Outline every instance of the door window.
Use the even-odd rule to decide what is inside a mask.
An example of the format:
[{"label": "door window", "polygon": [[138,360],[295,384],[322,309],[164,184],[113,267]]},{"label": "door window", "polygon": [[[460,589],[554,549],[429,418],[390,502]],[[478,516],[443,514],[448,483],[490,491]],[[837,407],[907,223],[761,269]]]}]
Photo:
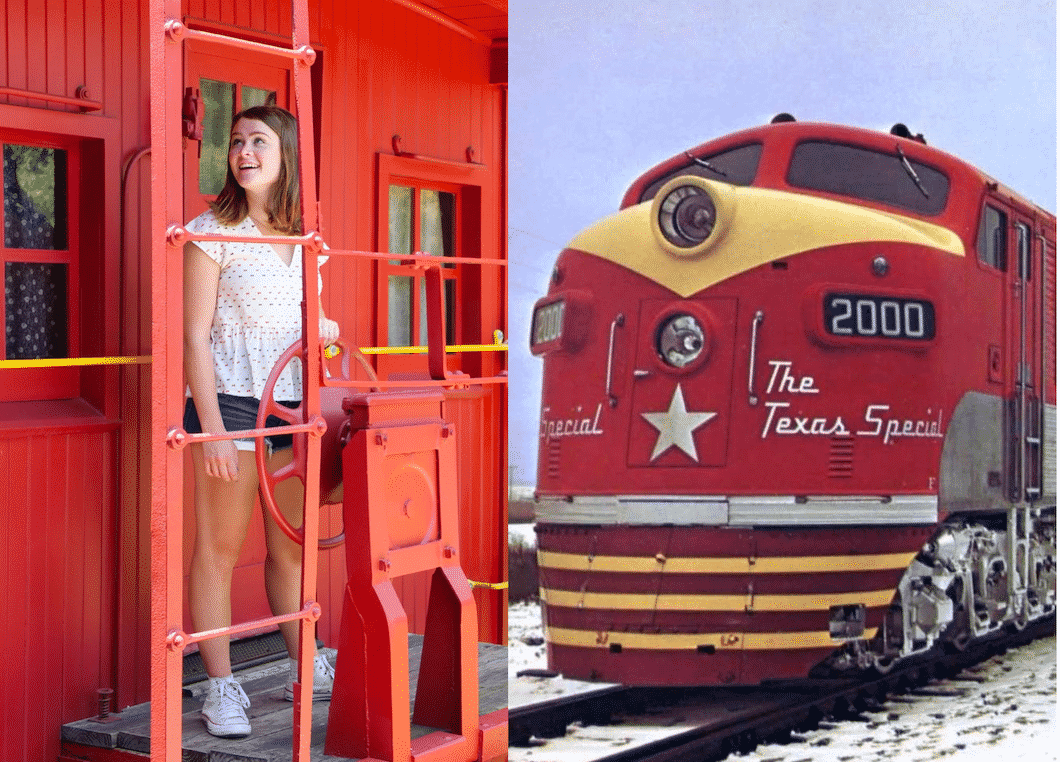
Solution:
[{"label": "door window", "polygon": [[201,99],[202,141],[187,140],[185,148],[185,217],[190,220],[206,209],[209,202],[220,193],[226,178],[229,141],[232,117],[241,110],[258,105],[278,105],[289,109],[289,71],[270,62],[252,61],[196,52],[189,56],[188,86],[199,89]]}]

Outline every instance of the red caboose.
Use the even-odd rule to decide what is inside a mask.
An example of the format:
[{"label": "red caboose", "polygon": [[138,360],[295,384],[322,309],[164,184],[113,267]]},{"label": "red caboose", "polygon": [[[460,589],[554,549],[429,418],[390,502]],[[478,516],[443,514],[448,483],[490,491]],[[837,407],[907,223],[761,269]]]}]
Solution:
[{"label": "red caboose", "polygon": [[[467,388],[445,393],[444,418],[455,426],[462,567],[475,589],[480,640],[503,644],[506,638],[505,471],[505,385],[473,381],[504,376],[507,15],[507,0],[460,4],[398,0],[379,2],[120,2],[46,3],[4,0],[1,33],[7,53],[0,65],[0,139],[4,154],[5,353],[0,364],[0,449],[3,453],[4,570],[0,590],[10,609],[0,639],[8,664],[0,681],[0,758],[53,760],[60,756],[60,726],[97,713],[97,690],[113,688],[115,709],[146,701],[151,694],[152,615],[162,603],[180,620],[180,526],[184,525],[185,564],[191,539],[190,480],[165,443],[183,395],[180,324],[180,249],[159,241],[159,231],[197,216],[223,183],[230,115],[244,107],[267,102],[287,107],[312,127],[309,163],[319,215],[315,228],[333,251],[384,252],[394,257],[336,256],[323,268],[323,303],[349,343],[364,348],[380,378],[426,378],[427,304],[424,271],[413,262],[416,251],[452,261],[441,270],[447,370],[467,373]],[[251,531],[233,590],[234,621],[258,620],[268,612],[262,585],[263,539],[260,524]],[[331,646],[338,636],[346,569],[342,549],[320,555],[317,587],[322,610],[316,636]],[[426,602],[422,580],[398,583],[412,632],[423,632]],[[336,534],[342,513],[334,505],[321,510],[321,535]],[[274,54],[300,40],[307,50],[300,56]],[[305,88],[296,87],[298,66],[306,66]],[[267,631],[254,644],[270,649]],[[176,67],[161,60],[176,49]]]},{"label": "red caboose", "polygon": [[636,684],[748,683],[808,675],[815,666],[888,668],[896,660],[1049,615],[1055,610],[1055,217],[963,162],[914,138],[899,124],[890,134],[787,120],[716,139],[659,165],[633,183],[618,213],[581,232],[558,258],[548,295],[536,304],[530,348],[545,359],[537,489],[539,563],[550,665],[571,676]]}]

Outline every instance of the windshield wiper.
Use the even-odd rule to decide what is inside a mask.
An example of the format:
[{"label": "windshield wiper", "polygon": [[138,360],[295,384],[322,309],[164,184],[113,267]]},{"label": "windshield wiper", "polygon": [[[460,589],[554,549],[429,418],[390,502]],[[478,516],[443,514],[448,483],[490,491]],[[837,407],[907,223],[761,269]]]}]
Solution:
[{"label": "windshield wiper", "polygon": [[900,158],[903,167],[908,175],[914,182],[926,199],[930,197],[929,193],[924,186],[916,172],[904,153],[900,145],[896,143],[896,149]]},{"label": "windshield wiper", "polygon": [[685,150],[684,155],[694,163],[707,169],[723,177],[728,177],[726,172],[716,167],[707,161],[703,159],[694,156],[689,152]]}]

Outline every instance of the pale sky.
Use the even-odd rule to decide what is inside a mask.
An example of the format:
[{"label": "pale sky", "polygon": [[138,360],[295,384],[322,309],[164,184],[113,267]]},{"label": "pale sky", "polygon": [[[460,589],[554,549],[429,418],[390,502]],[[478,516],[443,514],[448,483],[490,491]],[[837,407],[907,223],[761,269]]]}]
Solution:
[{"label": "pale sky", "polygon": [[509,113],[510,158],[509,226],[510,459],[515,483],[535,483],[541,363],[527,351],[530,314],[534,301],[546,293],[549,273],[560,250],[580,230],[616,210],[624,191],[637,176],[664,159],[718,136],[766,122],[779,111],[804,119],[886,130],[901,121],[933,145],[965,159],[1050,211],[1056,211],[1056,6],[1054,2],[960,0],[889,3],[860,0],[746,0],[738,4],[706,0],[670,0],[650,3],[627,0],[516,0],[510,4]]}]

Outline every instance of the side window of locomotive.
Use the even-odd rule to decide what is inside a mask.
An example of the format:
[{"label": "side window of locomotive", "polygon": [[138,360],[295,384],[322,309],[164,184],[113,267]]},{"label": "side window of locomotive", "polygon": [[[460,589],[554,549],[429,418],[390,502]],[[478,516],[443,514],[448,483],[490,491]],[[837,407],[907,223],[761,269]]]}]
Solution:
[{"label": "side window of locomotive", "polygon": [[1007,221],[1005,213],[989,205],[984,208],[978,235],[978,251],[980,261],[1000,271],[1005,271],[1007,267],[1006,239]]},{"label": "side window of locomotive", "polygon": [[[687,163],[652,182],[641,195],[640,202],[644,202],[653,198],[661,187],[672,178],[684,175],[693,175],[734,185],[747,186],[752,183],[756,175],[762,151],[762,144],[752,144],[700,158],[700,163],[690,159]],[[703,162],[710,165],[706,167]]]},{"label": "side window of locomotive", "polygon": [[787,183],[794,187],[826,192],[884,204],[928,216],[937,215],[945,209],[949,190],[949,180],[943,172],[908,158],[897,144],[895,152],[882,152],[861,147],[817,141],[808,141],[798,144],[793,151],[787,174]]}]

